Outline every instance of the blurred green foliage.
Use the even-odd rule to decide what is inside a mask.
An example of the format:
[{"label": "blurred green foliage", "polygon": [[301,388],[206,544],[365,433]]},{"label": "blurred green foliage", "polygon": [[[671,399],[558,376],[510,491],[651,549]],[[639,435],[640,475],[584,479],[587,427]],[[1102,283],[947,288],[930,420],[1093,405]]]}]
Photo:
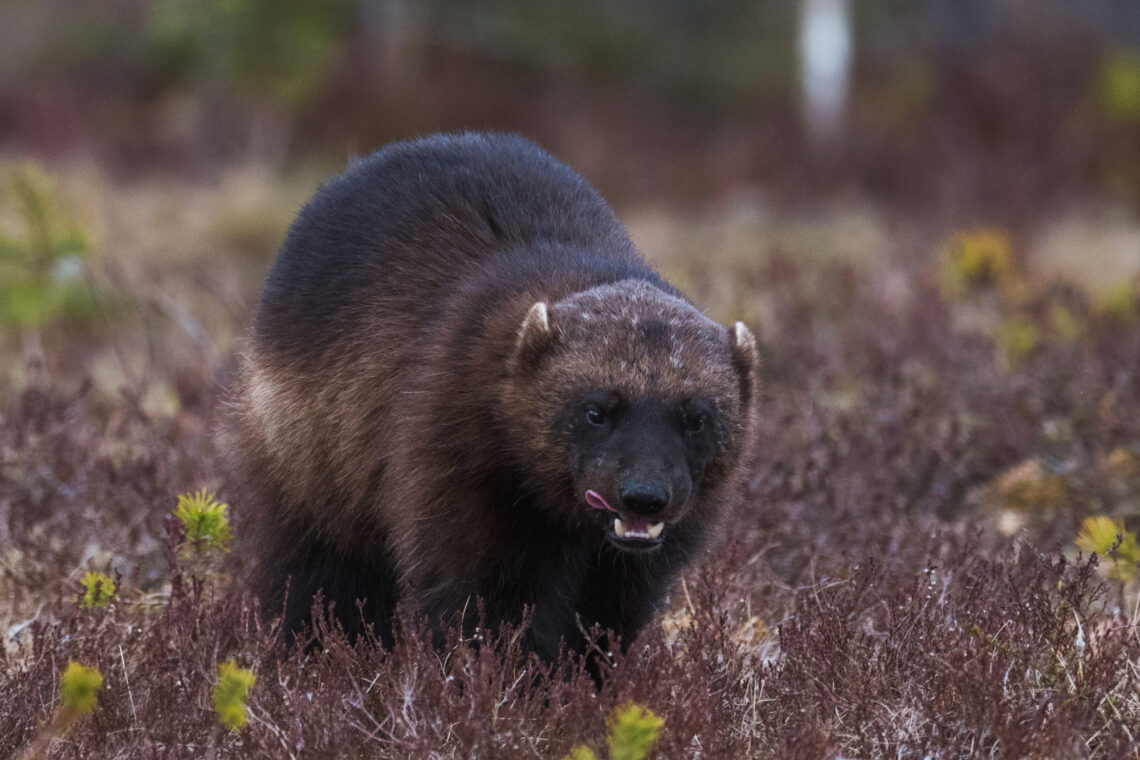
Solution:
[{"label": "blurred green foliage", "polygon": [[960,232],[951,239],[942,258],[941,285],[944,297],[950,300],[961,298],[971,290],[1004,285],[1009,280],[1012,270],[1011,240],[1002,230],[978,229]]},{"label": "blurred green foliage", "polygon": [[1109,120],[1140,125],[1140,49],[1123,48],[1110,51],[1105,55],[1101,65],[1099,77],[1099,93],[1101,106]]},{"label": "blurred green foliage", "polygon": [[1065,341],[1075,341],[1080,335],[1083,328],[1080,321],[1071,310],[1062,305],[1053,305],[1050,309],[1050,321],[1055,332]]},{"label": "blurred green foliage", "polygon": [[1023,316],[1017,316],[1004,320],[997,325],[996,339],[1004,354],[1012,365],[1017,366],[1023,361],[1037,348],[1039,341],[1039,332],[1035,323]]},{"label": "blurred green foliage", "polygon": [[76,217],[67,210],[49,176],[34,164],[24,164],[10,171],[0,187],[0,327],[38,327],[57,319],[78,323],[86,322],[94,311],[94,293],[83,276],[83,259],[90,253],[92,246],[88,235]]},{"label": "blurred green foliage", "polygon": [[1138,284],[1135,279],[1122,281],[1093,295],[1093,308],[1098,312],[1108,317],[1126,322],[1134,319],[1137,313],[1138,291]]},{"label": "blurred green foliage", "polygon": [[352,4],[344,0],[160,0],[151,7],[144,35],[155,66],[173,81],[210,81],[235,92],[262,97],[281,105],[296,106],[310,99],[337,56],[351,16]]},{"label": "blurred green foliage", "polygon": [[667,95],[725,107],[756,96],[791,90],[796,82],[795,48],[796,6],[790,3],[758,4],[744,0],[704,3],[633,0],[617,3],[606,0],[551,0],[533,5],[509,0],[427,0],[415,6],[427,39],[443,45],[534,69],[574,72],[598,83],[633,85]]}]

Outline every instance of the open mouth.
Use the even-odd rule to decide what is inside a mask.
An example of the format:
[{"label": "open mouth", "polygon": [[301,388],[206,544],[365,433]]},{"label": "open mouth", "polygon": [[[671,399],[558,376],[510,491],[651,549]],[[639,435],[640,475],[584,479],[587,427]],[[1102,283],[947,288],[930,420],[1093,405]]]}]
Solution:
[{"label": "open mouth", "polygon": [[664,522],[649,524],[647,520],[625,519],[615,517],[612,528],[608,536],[610,542],[623,549],[633,551],[649,551],[661,545],[663,541],[662,534]]},{"label": "open mouth", "polygon": [[611,542],[623,548],[638,550],[655,548],[663,542],[662,534],[665,526],[664,522],[651,523],[646,519],[634,517],[619,517],[617,511],[596,491],[588,490],[585,495],[587,503],[594,508],[612,513],[613,522],[608,536]]},{"label": "open mouth", "polygon": [[626,539],[651,540],[659,539],[664,527],[663,521],[651,524],[644,520],[623,520],[615,516],[613,527],[613,532],[616,537]]}]

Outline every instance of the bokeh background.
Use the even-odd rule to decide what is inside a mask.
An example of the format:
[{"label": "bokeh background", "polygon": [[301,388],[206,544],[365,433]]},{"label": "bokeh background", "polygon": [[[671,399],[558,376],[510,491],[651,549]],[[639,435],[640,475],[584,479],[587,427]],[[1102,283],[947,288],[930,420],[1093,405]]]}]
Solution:
[{"label": "bokeh background", "polygon": [[391,140],[432,131],[475,128],[518,131],[537,139],[578,167],[619,204],[675,202],[690,208],[715,206],[742,189],[813,204],[844,198],[882,201],[976,217],[1031,218],[1078,197],[1136,205],[1140,12],[1130,0],[956,0],[650,1],[553,0],[540,4],[497,1],[315,0],[110,0],[98,3],[6,0],[0,32],[0,136],[5,154],[96,161],[119,177],[161,176],[206,182],[235,162],[254,162],[282,172],[307,166],[326,171]]},{"label": "bokeh background", "polygon": [[0,138],[6,154],[99,161],[120,176],[156,175],[204,181],[234,162],[258,162],[285,171],[307,164],[326,171],[391,140],[436,130],[493,129],[525,132],[578,166],[619,204],[671,201],[697,207],[715,205],[743,187],[809,203],[856,197],[984,216],[1032,216],[1079,195],[1136,204],[1140,12],[1131,0],[957,0],[649,1],[554,0],[537,5],[507,1],[305,0],[111,0],[97,3],[7,0],[0,32]]},{"label": "bokeh background", "polygon": [[[78,322],[92,321],[91,288],[117,293],[167,315],[214,361],[230,347],[292,213],[322,179],[387,142],[439,130],[489,129],[519,132],[536,140],[583,173],[622,212],[641,246],[720,318],[762,317],[727,280],[715,286],[685,269],[694,260],[724,264],[781,255],[883,263],[895,256],[933,258],[957,230],[994,229],[1013,258],[1046,275],[1080,276],[1100,291],[1119,289],[1140,267],[1140,11],[1132,0],[921,0],[813,0],[769,2],[670,0],[552,0],[541,4],[427,0],[108,0],[101,2],[6,0],[0,12],[0,161],[3,165],[1,325],[40,328],[71,312]],[[38,213],[58,230],[31,231]]]}]

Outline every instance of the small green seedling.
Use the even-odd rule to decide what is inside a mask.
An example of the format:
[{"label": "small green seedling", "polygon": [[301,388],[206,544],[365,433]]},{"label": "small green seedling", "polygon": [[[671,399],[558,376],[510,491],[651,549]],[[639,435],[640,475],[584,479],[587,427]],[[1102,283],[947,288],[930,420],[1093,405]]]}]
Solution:
[{"label": "small green seedling", "polygon": [[86,572],[81,581],[84,591],[78,602],[87,609],[106,607],[116,592],[116,587],[113,579],[103,573],[95,572]]},{"label": "small green seedling", "polygon": [[194,553],[199,555],[211,550],[226,552],[231,538],[231,530],[227,515],[228,505],[217,501],[214,495],[203,489],[196,493],[179,495],[175,515],[185,528],[186,532],[184,545]]},{"label": "small green seedling", "polygon": [[43,725],[29,743],[25,745],[20,753],[14,756],[18,760],[31,760],[45,757],[52,742],[63,737],[85,716],[94,712],[97,707],[97,694],[103,684],[103,676],[97,668],[85,666],[75,661],[69,661],[59,680],[60,705],[53,711],[50,721]]},{"label": "small green seedling", "polygon": [[239,668],[233,661],[220,664],[218,674],[218,681],[212,692],[212,699],[220,724],[231,730],[240,729],[247,721],[246,699],[249,691],[256,681],[256,676],[251,670]]},{"label": "small green seedling", "polygon": [[1140,546],[1134,533],[1125,529],[1123,523],[1102,515],[1089,517],[1084,520],[1075,543],[1083,551],[1096,554],[1111,561],[1110,574],[1127,581],[1135,577],[1140,566]]},{"label": "small green seedling", "polygon": [[92,713],[97,708],[97,693],[102,686],[103,678],[99,670],[95,668],[84,666],[74,661],[70,661],[60,679],[60,695],[63,709],[70,712],[76,717]]},{"label": "small green seedling", "polygon": [[[615,708],[608,722],[609,731],[608,744],[610,760],[643,760],[647,758],[659,736],[664,720],[642,705],[628,702]],[[585,745],[575,745],[566,760],[597,760],[597,755]]]}]

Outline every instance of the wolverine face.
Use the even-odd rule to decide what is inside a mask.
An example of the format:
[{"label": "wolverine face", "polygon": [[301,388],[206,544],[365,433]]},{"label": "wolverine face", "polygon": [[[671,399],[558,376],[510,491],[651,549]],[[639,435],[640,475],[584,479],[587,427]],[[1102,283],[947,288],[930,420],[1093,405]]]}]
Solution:
[{"label": "wolverine face", "polygon": [[684,522],[701,522],[702,496],[722,483],[734,464],[742,437],[746,434],[754,389],[756,360],[754,340],[743,324],[729,330],[711,321],[687,302],[645,282],[629,280],[577,293],[550,306],[541,301],[533,306],[519,330],[515,374],[526,379],[534,416],[528,421],[543,469],[557,470],[572,492],[574,520],[601,532],[612,545],[628,551],[650,551],[663,544]]},{"label": "wolverine face", "polygon": [[704,398],[669,399],[664,397],[638,398],[617,388],[593,390],[567,407],[565,429],[569,431],[572,474],[578,501],[588,506],[614,546],[634,551],[654,549],[664,541],[666,529],[684,518],[697,498],[706,467],[718,453],[718,421],[714,403]]}]

